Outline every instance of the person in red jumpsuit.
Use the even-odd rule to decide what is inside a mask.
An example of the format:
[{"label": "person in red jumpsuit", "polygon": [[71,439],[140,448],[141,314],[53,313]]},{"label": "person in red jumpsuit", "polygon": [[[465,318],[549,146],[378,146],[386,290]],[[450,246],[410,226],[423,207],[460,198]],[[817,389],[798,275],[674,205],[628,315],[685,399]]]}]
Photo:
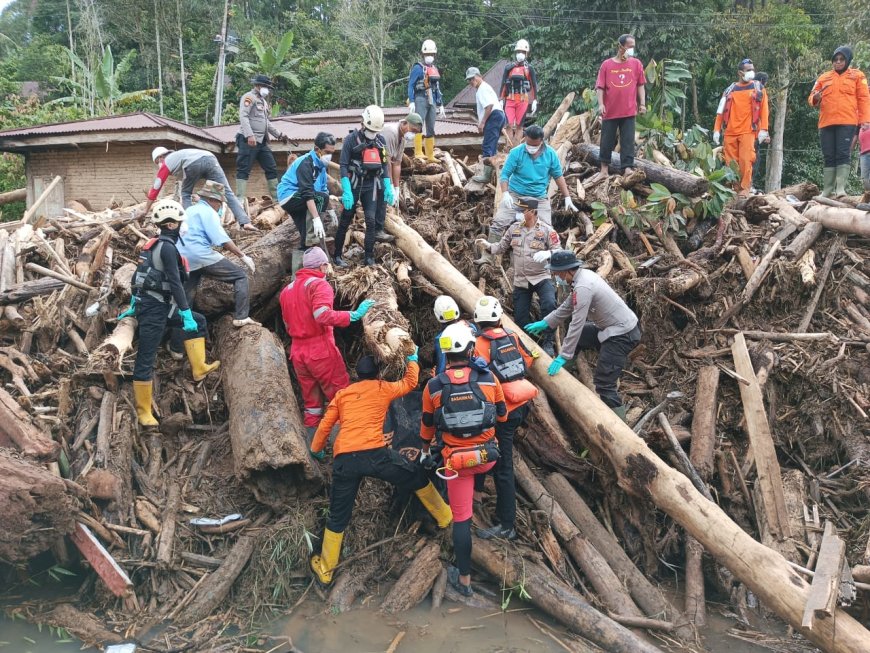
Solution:
[{"label": "person in red jumpsuit", "polygon": [[334,291],[325,278],[329,265],[328,257],[320,247],[312,247],[305,251],[302,268],[297,273],[294,281],[283,289],[279,298],[283,320],[291,342],[289,356],[303,395],[304,409],[304,422],[311,436],[323,417],[323,405],[332,400],[337,391],[349,386],[349,378],[344,361],[335,343],[333,327],[344,327],[361,319],[374,304],[373,300],[365,299],[355,311],[337,311],[333,309]]}]

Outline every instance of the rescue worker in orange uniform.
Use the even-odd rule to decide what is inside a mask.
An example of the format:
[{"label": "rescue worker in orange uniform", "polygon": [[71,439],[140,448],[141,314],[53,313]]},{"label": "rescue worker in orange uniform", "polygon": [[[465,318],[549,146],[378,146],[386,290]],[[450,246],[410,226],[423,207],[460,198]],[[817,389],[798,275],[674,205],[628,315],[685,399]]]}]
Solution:
[{"label": "rescue worker in orange uniform", "polygon": [[344,361],[335,343],[333,327],[347,327],[350,323],[359,321],[374,304],[373,300],[365,299],[355,311],[333,311],[334,291],[325,278],[330,265],[325,252],[318,246],[307,249],[303,256],[303,268],[298,270],[293,281],[280,292],[279,301],[286,330],[292,341],[290,347],[290,359],[302,392],[304,405],[304,423],[311,431],[320,423],[323,413],[323,403],[331,401],[336,392],[350,384]]},{"label": "rescue worker in orange uniform", "polygon": [[714,128],[713,139],[718,146],[724,129],[724,159],[727,165],[736,160],[739,170],[739,194],[743,197],[749,196],[752,186],[752,178],[753,164],[756,158],[756,149],[755,142],[766,143],[771,140],[768,132],[769,120],[769,108],[766,90],[760,82],[755,79],[754,63],[749,59],[743,59],[737,69],[738,81],[730,85],[724,92],[720,101]]},{"label": "rescue worker in orange uniform", "polygon": [[533,116],[537,111],[537,79],[535,70],[527,60],[530,48],[528,41],[520,38],[515,45],[515,62],[508,63],[504,69],[501,82],[500,97],[503,101],[504,110],[508,125],[508,135],[512,144],[517,144],[520,140],[524,119],[527,113]]},{"label": "rescue worker in orange uniform", "polygon": [[488,370],[478,369],[471,358],[476,339],[467,325],[457,322],[444,329],[439,343],[447,359],[447,370],[428,381],[423,393],[421,436],[424,442],[420,462],[425,466],[431,455],[431,445],[437,434],[443,447],[440,452],[445,464],[439,471],[446,480],[449,501],[453,516],[453,540],[455,564],[448,569],[448,582],[465,597],[473,595],[470,578],[472,541],[471,536],[471,522],[473,502],[474,476],[488,472],[497,463],[498,449],[495,434],[495,423],[507,421],[508,416],[503,391],[498,379]]},{"label": "rescue worker in orange uniform", "polygon": [[[524,377],[538,354],[530,352],[515,333],[501,326],[502,306],[496,297],[484,296],[478,300],[474,313],[475,322],[481,330],[476,339],[474,353],[486,361],[490,370],[501,384],[507,410],[507,420],[495,424],[495,433],[500,455],[493,470],[497,495],[495,526],[485,529],[478,529],[478,536],[484,539],[501,538],[515,540],[516,494],[514,480],[513,453],[513,442],[516,431],[524,422],[529,410],[528,402],[537,395],[537,388]],[[475,475],[475,490],[483,490],[484,475]]]},{"label": "rescue worker in orange uniform", "polygon": [[813,87],[808,100],[811,106],[818,107],[820,111],[818,124],[821,148],[824,159],[824,178],[822,196],[845,195],[845,186],[850,173],[851,151],[858,126],[862,131],[870,128],[870,95],[867,78],[859,69],[850,67],[853,57],[851,48],[843,46],[836,49],[832,57],[832,69],[818,77]]},{"label": "rescue worker in orange uniform", "polygon": [[362,480],[366,477],[378,478],[404,489],[413,491],[441,528],[446,528],[452,520],[451,510],[428,479],[422,466],[409,460],[391,447],[383,432],[383,424],[391,402],[415,390],[419,376],[417,348],[409,357],[404,377],[399,382],[387,382],[379,379],[379,367],[372,356],[364,355],[357,363],[356,370],[359,381],[337,392],[317,430],[311,446],[311,454],[321,461],[325,455],[324,449],[334,424],[340,421],[340,429],[333,446],[333,471],[329,513],[320,554],[311,557],[310,566],[321,584],[331,584],[334,570],[338,562],[344,532],[351,518],[354,503]]}]

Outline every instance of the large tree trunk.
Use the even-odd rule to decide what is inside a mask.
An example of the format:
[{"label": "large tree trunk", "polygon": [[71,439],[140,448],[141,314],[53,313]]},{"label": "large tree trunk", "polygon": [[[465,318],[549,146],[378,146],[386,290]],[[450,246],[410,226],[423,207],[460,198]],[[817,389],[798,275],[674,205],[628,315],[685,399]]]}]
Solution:
[{"label": "large tree trunk", "polygon": [[[635,167],[645,173],[648,181],[662,184],[670,190],[690,196],[700,196],[708,189],[709,185],[706,179],[690,173],[667,167],[642,159],[636,158]],[[600,165],[599,147],[591,144],[582,143],[576,146],[581,157],[596,167]],[[609,165],[612,172],[619,172],[619,154],[613,153]]]},{"label": "large tree trunk", "polygon": [[[793,570],[782,556],[754,540],[729,518],[721,508],[704,497],[687,478],[665,463],[591,391],[565,371],[551,377],[546,372],[552,359],[543,352],[530,369],[530,375],[560,407],[567,418],[583,431],[591,444],[600,448],[612,464],[622,487],[631,494],[651,500],[691,534],[714,556],[750,588],[769,608],[826,651],[849,653],[866,647],[870,634],[860,623],[841,609],[834,619],[820,620],[811,631],[800,624],[810,585]],[[482,293],[390,210],[387,220],[387,230],[397,238],[396,244],[428,278],[456,299],[465,310],[471,312]],[[505,326],[517,332],[529,348],[535,344],[505,315]]]},{"label": "large tree trunk", "polygon": [[49,472],[45,467],[20,458],[8,450],[0,448],[0,512],[3,516],[3,527],[0,531],[0,559],[14,563],[25,562],[32,557],[49,549],[61,538],[73,530],[75,523],[73,516],[78,506],[75,496],[68,489],[64,480]]},{"label": "large tree trunk", "polygon": [[839,208],[822,205],[810,206],[803,215],[810,220],[820,223],[827,228],[835,231],[864,236],[870,236],[870,212],[847,208]]},{"label": "large tree trunk", "polygon": [[222,382],[229,415],[229,430],[237,475],[252,491],[259,501],[279,510],[293,499],[310,496],[320,491],[324,482],[323,476],[309,454],[305,431],[296,397],[292,388],[284,350],[275,334],[261,327],[249,326],[239,329],[232,326],[231,319],[228,315],[217,324],[217,341],[221,362]]},{"label": "large tree trunk", "polygon": [[[257,241],[252,246],[243,248],[243,251],[254,259],[257,272],[249,274],[250,302],[252,307],[269,300],[280,288],[285,276],[290,273],[292,254],[299,240],[299,234],[292,220],[287,220]],[[208,279],[204,279],[197,292],[194,304],[196,309],[206,315],[218,315],[232,310],[234,303],[234,297],[232,285]]]}]

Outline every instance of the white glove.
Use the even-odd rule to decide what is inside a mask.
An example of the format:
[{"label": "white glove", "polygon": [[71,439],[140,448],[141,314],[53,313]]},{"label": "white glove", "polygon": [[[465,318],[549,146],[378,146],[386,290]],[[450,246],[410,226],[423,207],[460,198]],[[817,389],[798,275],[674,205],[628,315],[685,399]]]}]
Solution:
[{"label": "white glove", "polygon": [[329,218],[332,226],[337,228],[338,224],[338,218],[335,209],[328,209],[326,212],[327,217]]},{"label": "white glove", "polygon": [[544,251],[539,251],[533,254],[533,258],[534,262],[539,263],[543,263],[549,260],[552,252],[549,250],[542,250]]},{"label": "white glove", "polygon": [[713,142],[717,145],[719,145],[721,140],[721,132],[717,131],[716,130],[713,134]]},{"label": "white glove", "polygon": [[443,105],[438,108],[439,114],[439,118],[444,119],[446,119],[446,112],[444,107]]},{"label": "white glove", "polygon": [[564,200],[564,206],[565,210],[570,210],[574,212],[578,212],[578,209],[574,204],[571,198],[569,197],[565,197]]},{"label": "white glove", "polygon": [[536,99],[533,99],[531,105],[531,115],[532,115],[536,114],[538,105]]},{"label": "white glove", "polygon": [[477,238],[475,241],[475,245],[487,251],[489,250],[489,245],[490,245],[489,241],[483,238]]},{"label": "white glove", "polygon": [[241,259],[245,266],[249,269],[251,273],[255,273],[255,265],[254,261],[251,257],[247,255],[242,255]]},{"label": "white glove", "polygon": [[758,134],[758,142],[761,143],[765,143],[769,141],[770,139],[769,132],[766,130],[760,130]]},{"label": "white glove", "polygon": [[428,460],[432,457],[430,451],[425,451],[421,449],[420,454],[419,462],[421,465],[425,465]]},{"label": "white glove", "polygon": [[312,226],[314,235],[316,239],[320,240],[325,238],[325,231],[323,223],[321,218],[318,216],[312,218]]},{"label": "white glove", "polygon": [[501,201],[500,202],[500,206],[507,209],[514,209],[514,202],[511,195],[509,191],[505,191],[502,195]]}]

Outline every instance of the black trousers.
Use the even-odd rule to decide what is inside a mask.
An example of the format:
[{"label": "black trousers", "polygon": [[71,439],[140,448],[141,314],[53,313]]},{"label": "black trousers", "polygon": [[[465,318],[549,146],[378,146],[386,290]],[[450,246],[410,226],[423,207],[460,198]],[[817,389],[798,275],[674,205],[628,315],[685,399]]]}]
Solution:
[{"label": "black trousers", "polygon": [[[298,245],[298,249],[305,251],[308,247],[307,240],[307,220],[308,214],[307,201],[297,196],[293,196],[281,205],[284,211],[288,213],[293,221],[300,235],[300,240]],[[315,192],[315,204],[321,214],[328,201],[328,194]]]},{"label": "black trousers", "polygon": [[617,132],[619,132],[620,154],[620,170],[624,171],[627,167],[634,167],[635,151],[635,116],[619,118],[610,120],[606,119],[602,121],[600,144],[600,161],[610,164],[612,152],[616,144]]},{"label": "black trousers", "polygon": [[353,188],[354,206],[350,209],[344,209],[339,220],[334,243],[334,256],[342,256],[346,233],[353,220],[357,203],[362,203],[366,228],[364,244],[365,257],[373,257],[374,253],[376,226],[377,217],[384,203],[384,192],[381,178],[366,178],[357,187]]},{"label": "black trousers", "polygon": [[824,160],[824,167],[828,168],[846,164],[850,164],[852,141],[855,136],[857,125],[830,125],[819,130],[820,144]]},{"label": "black trousers", "polygon": [[237,163],[236,179],[248,180],[254,161],[260,164],[267,180],[278,179],[278,174],[276,161],[266,138],[252,147],[248,145],[247,140],[242,134],[237,134],[236,138],[237,156],[236,165]]},{"label": "black trousers", "polygon": [[593,375],[593,380],[597,392],[604,403],[611,408],[622,406],[622,401],[617,391],[617,383],[627,363],[629,353],[639,344],[641,336],[640,327],[636,326],[631,332],[609,338],[603,342],[598,341],[599,330],[592,322],[587,322],[584,327],[579,342],[579,349],[595,349],[599,351],[598,362]]},{"label": "black trousers", "polygon": [[[496,520],[502,527],[511,528],[515,527],[516,513],[516,495],[513,456],[514,437],[519,426],[523,424],[528,412],[528,405],[523,405],[513,410],[508,416],[507,421],[496,423],[495,433],[499,448],[500,456],[492,470],[497,493],[496,510]],[[476,475],[475,482],[478,478],[483,479],[484,475]]]},{"label": "black trousers", "polygon": [[144,295],[136,301],[136,317],[138,321],[138,347],[133,376],[134,380],[141,381],[147,381],[151,379],[158,349],[167,327],[180,329],[183,340],[205,337],[206,333],[206,321],[204,316],[196,312],[191,313],[197,323],[198,329],[194,332],[187,332],[182,330],[183,321],[175,304],[160,301],[148,295]]},{"label": "black trousers", "polygon": [[339,454],[334,458],[329,518],[326,527],[333,532],[340,533],[344,531],[350,521],[355,500],[363,478],[371,477],[386,481],[405,491],[416,491],[426,486],[429,482],[422,467],[416,463],[412,462],[390,447]]}]

